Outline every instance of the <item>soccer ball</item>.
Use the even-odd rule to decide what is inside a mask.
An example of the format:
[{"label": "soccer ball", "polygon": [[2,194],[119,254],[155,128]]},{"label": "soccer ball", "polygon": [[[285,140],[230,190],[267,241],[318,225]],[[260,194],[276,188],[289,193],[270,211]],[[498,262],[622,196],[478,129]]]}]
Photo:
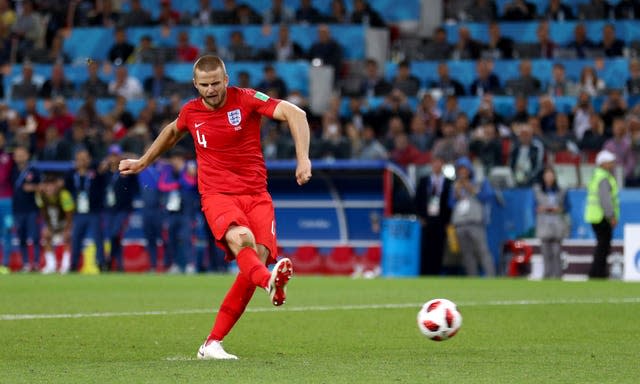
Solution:
[{"label": "soccer ball", "polygon": [[449,300],[445,299],[433,299],[424,304],[418,313],[417,318],[417,323],[419,328],[423,335],[434,341],[439,341],[446,340],[454,336],[458,331],[462,324],[462,317],[457,308],[456,304]]}]

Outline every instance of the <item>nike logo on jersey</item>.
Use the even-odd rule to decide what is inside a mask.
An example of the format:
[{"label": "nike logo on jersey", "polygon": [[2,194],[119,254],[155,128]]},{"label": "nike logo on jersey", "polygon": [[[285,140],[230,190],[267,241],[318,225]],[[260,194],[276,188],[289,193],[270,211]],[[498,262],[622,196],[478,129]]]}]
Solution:
[{"label": "nike logo on jersey", "polygon": [[195,127],[196,129],[203,125],[204,123],[205,122],[201,122],[199,123],[195,123]]}]

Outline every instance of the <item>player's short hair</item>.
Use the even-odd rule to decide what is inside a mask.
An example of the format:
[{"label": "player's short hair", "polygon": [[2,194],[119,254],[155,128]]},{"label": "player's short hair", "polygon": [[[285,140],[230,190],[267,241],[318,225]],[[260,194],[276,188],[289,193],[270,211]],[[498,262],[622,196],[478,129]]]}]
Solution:
[{"label": "player's short hair", "polygon": [[214,71],[218,69],[218,68],[222,68],[224,74],[226,74],[226,70],[225,65],[223,61],[220,57],[212,55],[204,55],[197,60],[194,64],[193,69],[193,75],[194,79],[196,70],[207,72]]}]

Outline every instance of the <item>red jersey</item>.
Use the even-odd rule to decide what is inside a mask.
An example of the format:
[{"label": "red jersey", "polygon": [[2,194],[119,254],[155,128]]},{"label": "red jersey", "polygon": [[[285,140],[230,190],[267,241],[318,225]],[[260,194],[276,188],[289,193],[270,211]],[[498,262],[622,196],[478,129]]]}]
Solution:
[{"label": "red jersey", "polygon": [[177,120],[177,129],[182,130],[189,130],[194,141],[198,166],[198,187],[202,196],[213,193],[234,194],[253,194],[265,192],[267,188],[267,173],[262,151],[260,130],[261,116],[272,118],[275,108],[280,101],[255,90],[228,86],[226,102],[222,107],[215,110],[208,109],[200,98],[189,101],[182,107]]}]

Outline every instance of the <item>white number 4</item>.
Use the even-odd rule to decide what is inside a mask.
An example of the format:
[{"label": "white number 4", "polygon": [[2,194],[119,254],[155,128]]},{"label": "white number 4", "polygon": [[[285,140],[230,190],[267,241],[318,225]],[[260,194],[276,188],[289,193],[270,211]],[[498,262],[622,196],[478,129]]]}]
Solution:
[{"label": "white number 4", "polygon": [[207,146],[207,142],[205,137],[204,134],[200,134],[199,130],[196,130],[197,140],[198,144],[206,148]]}]

